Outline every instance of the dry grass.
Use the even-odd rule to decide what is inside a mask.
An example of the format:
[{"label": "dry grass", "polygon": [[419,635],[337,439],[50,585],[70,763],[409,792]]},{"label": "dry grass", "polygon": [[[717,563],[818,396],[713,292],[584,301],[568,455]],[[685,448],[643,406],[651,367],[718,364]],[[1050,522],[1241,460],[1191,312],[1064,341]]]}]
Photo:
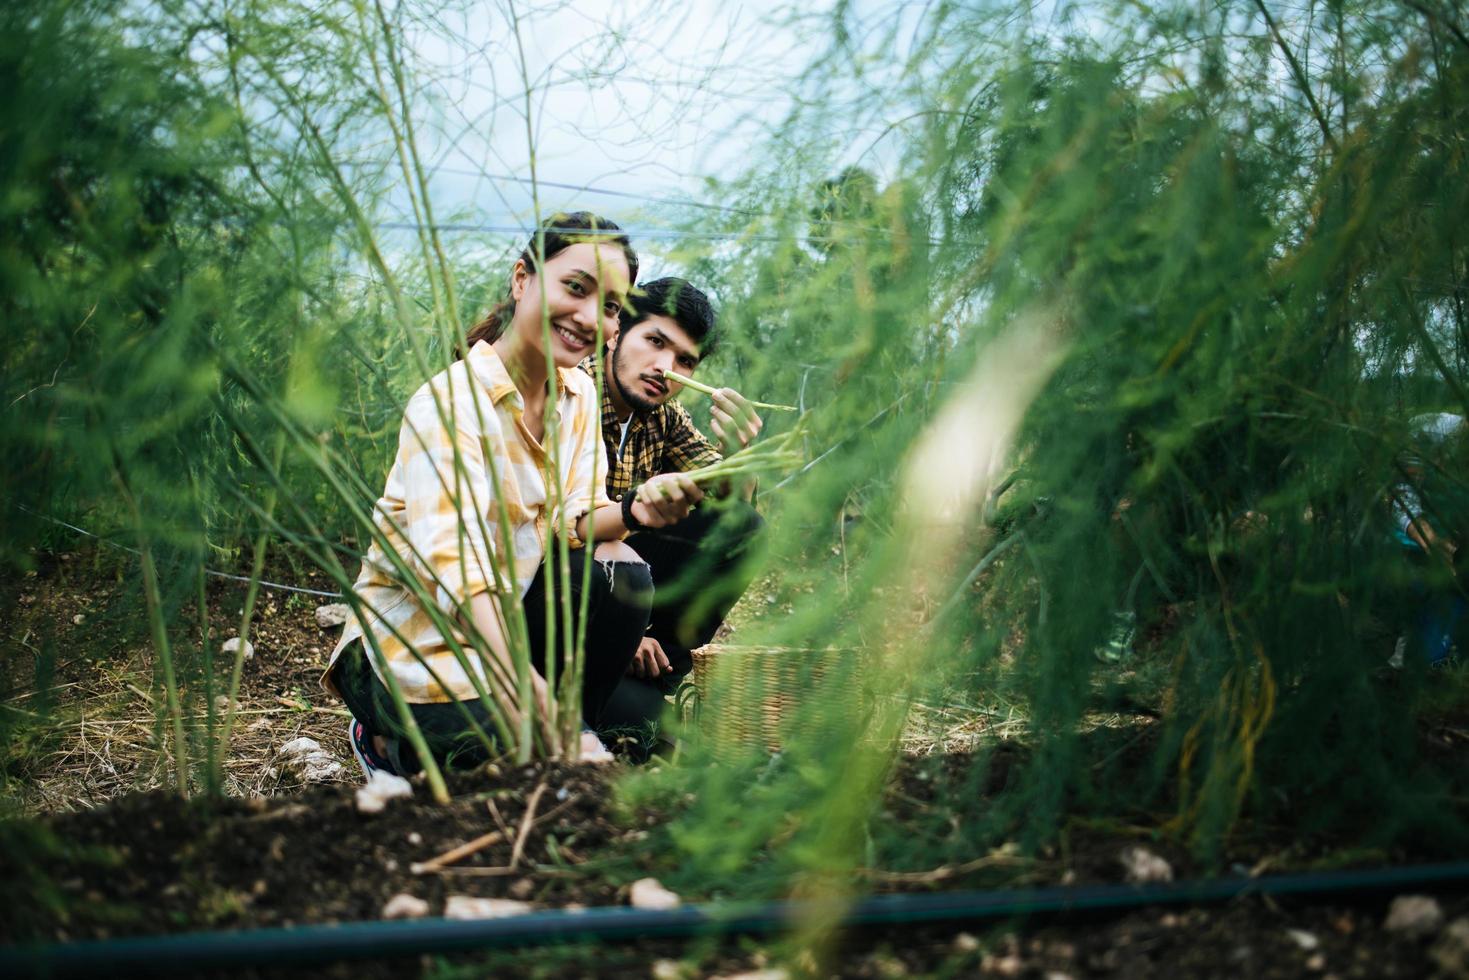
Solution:
[{"label": "dry grass", "polygon": [[[13,813],[55,812],[96,807],[126,793],[145,792],[170,786],[171,753],[167,744],[159,751],[160,717],[150,708],[141,714],[129,685],[111,690],[101,689],[49,719],[35,719],[45,741],[26,762],[27,779],[11,781],[0,796],[0,808]],[[299,711],[269,704],[275,697],[260,698],[244,693],[238,723],[223,769],[225,795],[244,797],[269,796],[297,789],[304,784],[290,769],[279,764],[278,751],[283,744],[302,735],[314,739],[343,766],[341,782],[355,782],[360,775],[343,736],[345,709],[317,707]],[[204,716],[195,715],[185,720],[203,728]]]},{"label": "dry grass", "polygon": [[1017,705],[997,699],[992,704],[984,706],[968,703],[932,704],[919,701],[912,704],[901,737],[901,750],[907,756],[924,756],[938,754],[966,754],[974,752],[984,745],[1022,739],[1028,730],[1028,719]]},{"label": "dry grass", "polygon": [[[42,699],[32,685],[15,685],[3,708],[20,717],[7,751],[10,777],[0,789],[0,811],[25,814],[95,808],[122,794],[162,789],[170,785],[171,744],[158,748],[164,720],[156,702],[150,650],[144,642],[110,649],[105,658],[67,664]],[[335,637],[314,625],[313,605],[270,595],[262,598],[257,660],[246,666],[237,723],[223,771],[225,794],[240,797],[269,796],[292,792],[304,784],[278,757],[280,747],[296,737],[310,737],[343,766],[341,781],[356,782],[359,773],[344,738],[346,710],[316,687],[316,676]],[[972,692],[912,703],[900,737],[901,750],[908,756],[972,753],[987,744],[1026,739],[1028,721],[1023,708],[993,693]],[[90,619],[106,608],[116,584],[100,585],[74,573],[79,562],[29,584],[27,616],[59,623],[63,639],[78,637],[70,619],[84,611]],[[783,612],[766,601],[773,583],[761,580],[730,616],[740,625]],[[238,612],[239,596],[227,590],[211,596],[212,615],[223,638]],[[731,644],[728,627],[713,646],[739,657],[759,659],[781,652],[765,647]],[[185,722],[202,731],[205,721],[196,701]],[[795,710],[796,695],[785,693],[784,711]],[[42,715],[29,707],[48,699],[51,709]],[[777,728],[784,712],[778,709],[766,722]],[[1107,718],[1087,718],[1089,728],[1110,723]],[[1133,724],[1135,720],[1116,716],[1110,724]],[[12,682],[19,668],[11,664]]]},{"label": "dry grass", "polygon": [[[97,581],[76,561],[58,565],[52,573],[29,578],[14,621],[3,625],[21,648],[6,670],[9,692],[1,707],[10,717],[5,780],[0,789],[0,813],[60,812],[98,807],[123,794],[152,791],[171,785],[172,741],[164,738],[149,645],[136,642],[114,642],[103,626],[88,634],[123,591],[116,582]],[[222,768],[225,794],[242,797],[285,794],[303,785],[298,775],[278,762],[279,747],[296,737],[309,736],[342,765],[341,781],[355,781],[360,775],[344,738],[346,711],[315,687],[314,679],[333,640],[315,625],[312,604],[272,604],[271,621],[262,623],[257,656],[245,672],[240,693],[238,721]],[[32,672],[38,650],[35,637],[49,630],[63,649],[79,649],[90,639],[97,649],[62,663],[44,692],[37,690]],[[238,612],[239,598],[232,589],[211,594],[211,615],[222,639]],[[200,756],[206,719],[197,697],[184,720],[191,730],[191,755]]]}]

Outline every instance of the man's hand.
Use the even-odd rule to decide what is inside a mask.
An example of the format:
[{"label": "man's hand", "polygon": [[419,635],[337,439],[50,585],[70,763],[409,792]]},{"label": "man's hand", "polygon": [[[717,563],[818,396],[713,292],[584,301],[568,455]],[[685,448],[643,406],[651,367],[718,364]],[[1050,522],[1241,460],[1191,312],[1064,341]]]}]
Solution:
[{"label": "man's hand", "polygon": [[735,390],[727,387],[718,389],[710,396],[713,403],[711,414],[712,427],[726,456],[748,446],[759,435],[764,423],[745,398]]},{"label": "man's hand", "polygon": [[1437,556],[1447,564],[1450,569],[1455,568],[1455,559],[1459,544],[1453,539],[1439,536],[1424,517],[1420,516],[1410,521],[1406,529],[1408,536],[1427,554]]},{"label": "man's hand", "polygon": [[660,676],[671,671],[671,664],[658,641],[650,636],[644,636],[632,661],[627,670],[628,675],[640,678],[651,678]]},{"label": "man's hand", "polygon": [[636,489],[637,498],[631,506],[634,517],[646,527],[655,528],[670,526],[684,519],[695,505],[704,498],[704,492],[684,473],[668,473],[652,477]]}]

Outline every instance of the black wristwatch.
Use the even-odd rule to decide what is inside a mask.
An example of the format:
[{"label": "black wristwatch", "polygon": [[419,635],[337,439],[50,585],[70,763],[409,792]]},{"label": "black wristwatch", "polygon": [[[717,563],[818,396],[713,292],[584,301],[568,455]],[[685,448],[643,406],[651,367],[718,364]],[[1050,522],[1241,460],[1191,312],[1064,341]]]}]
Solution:
[{"label": "black wristwatch", "polygon": [[624,525],[628,532],[632,533],[642,530],[647,529],[647,525],[638,520],[633,514],[632,507],[637,498],[637,488],[634,487],[624,494],[621,504],[621,509]]}]

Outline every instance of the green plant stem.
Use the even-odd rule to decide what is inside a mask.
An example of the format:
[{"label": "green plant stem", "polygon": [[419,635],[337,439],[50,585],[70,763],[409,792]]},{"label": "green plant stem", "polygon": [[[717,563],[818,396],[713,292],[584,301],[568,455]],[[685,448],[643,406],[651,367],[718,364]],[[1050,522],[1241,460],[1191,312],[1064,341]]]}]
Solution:
[{"label": "green plant stem", "polygon": [[161,592],[150,540],[145,528],[141,511],[124,472],[115,444],[111,448],[113,477],[133,519],[143,575],[143,585],[151,633],[163,675],[167,711],[171,717],[175,747],[175,782],[180,796],[189,796],[188,773],[188,754],[174,662],[163,611]]},{"label": "green plant stem", "polygon": [[[268,540],[268,535],[263,529],[254,542],[251,567],[242,610],[239,637],[240,642],[232,661],[223,728],[217,743],[210,747],[210,782],[222,783],[222,771],[223,759],[227,751],[237,713],[237,700],[243,672],[243,666],[255,604],[259,591]],[[272,472],[279,472],[284,450],[285,433],[283,429],[277,432],[272,451]],[[273,483],[267,490],[264,505],[267,516],[273,515],[278,498],[278,486]]]},{"label": "green plant stem", "polygon": [[1330,130],[1326,117],[1311,90],[1309,82],[1301,65],[1285,41],[1263,0],[1255,0],[1255,5],[1262,15],[1276,45],[1287,61],[1294,80],[1307,101],[1312,114],[1320,129],[1327,147],[1333,152],[1338,151],[1337,143]]},{"label": "green plant stem", "polygon": [[[207,587],[204,562],[201,556],[197,580],[201,638],[201,654],[204,671],[205,705],[205,752],[208,762],[204,774],[207,795],[218,796],[223,786],[222,774],[215,766],[214,742],[215,730],[218,722],[215,698],[216,683],[207,596]],[[207,555],[207,547],[202,554]]]},{"label": "green plant stem", "polygon": [[[718,389],[675,372],[664,370],[663,375],[667,379],[681,384],[686,387],[713,397],[717,393]],[[771,410],[795,412],[799,410],[796,406],[792,406],[751,400],[746,401],[753,407]]]}]

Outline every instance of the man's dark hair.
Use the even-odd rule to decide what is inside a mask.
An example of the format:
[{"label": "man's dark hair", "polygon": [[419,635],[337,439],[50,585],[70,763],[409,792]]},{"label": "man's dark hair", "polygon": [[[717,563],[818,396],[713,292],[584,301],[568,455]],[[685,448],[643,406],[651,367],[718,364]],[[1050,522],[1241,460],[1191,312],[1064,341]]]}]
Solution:
[{"label": "man's dark hair", "polygon": [[700,359],[707,358],[716,346],[718,338],[716,315],[706,294],[682,278],[667,277],[642,284],[633,290],[620,315],[620,329],[626,332],[652,315],[664,315],[673,319],[680,327],[700,347]]}]

